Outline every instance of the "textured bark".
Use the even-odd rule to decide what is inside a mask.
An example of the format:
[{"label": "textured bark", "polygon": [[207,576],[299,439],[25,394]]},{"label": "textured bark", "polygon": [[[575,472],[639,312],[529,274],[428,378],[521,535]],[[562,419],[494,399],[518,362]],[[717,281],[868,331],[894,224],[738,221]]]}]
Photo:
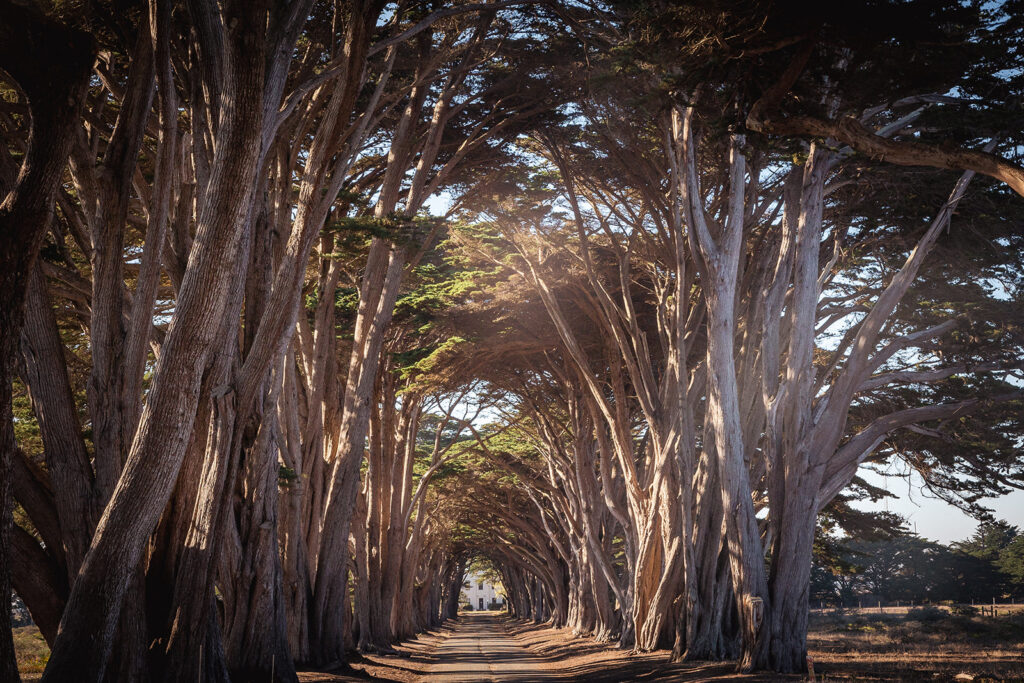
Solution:
[{"label": "textured bark", "polygon": [[55,197],[71,146],[73,130],[83,103],[93,54],[91,42],[84,36],[46,18],[34,8],[6,1],[0,4],[0,66],[17,84],[28,99],[30,124],[27,148],[14,187],[0,187],[5,196],[0,203],[0,601],[4,606],[0,613],[0,679],[19,681],[10,629],[10,536],[12,527],[11,468],[16,446],[13,433],[11,384],[22,326],[26,285],[50,221]]},{"label": "textured bark", "polygon": [[12,534],[12,548],[11,581],[18,594],[22,599],[48,645],[54,641],[67,594],[68,587],[63,575],[63,571],[28,532],[15,525]]},{"label": "textured bark", "polygon": [[[233,680],[265,680],[285,683],[297,680],[291,655],[288,648],[282,575],[277,543],[277,491],[278,471],[275,440],[275,424],[272,418],[260,424],[254,443],[245,450],[239,490],[238,508],[229,534],[237,535],[238,554],[228,553],[228,557],[236,560],[222,576],[222,582],[232,582],[232,601],[225,601],[225,644],[228,666]],[[276,397],[272,395],[267,402],[272,404]]]},{"label": "textured bark", "polygon": [[16,498],[33,521],[33,525],[42,545],[47,549],[47,553],[63,572],[64,555],[61,551],[61,543],[60,524],[53,501],[53,495],[44,470],[36,464],[22,451],[18,448],[13,459],[11,473],[11,480],[16,494]]},{"label": "textured bark", "polygon": [[221,264],[233,261],[245,225],[258,154],[263,85],[263,23],[257,7],[228,8],[234,18],[225,38],[227,70],[224,86],[235,95],[221,103],[219,138],[210,187],[199,217],[193,253],[183,282],[175,316],[154,373],[154,381],[124,471],[102,517],[71,596],[43,679],[49,681],[102,680],[123,600],[148,539],[174,487],[196,415],[201,378],[226,302],[231,272]]},{"label": "textured bark", "polygon": [[819,273],[818,255],[820,250],[825,174],[829,164],[829,154],[813,144],[804,170],[794,258],[794,284],[789,325],[790,341],[782,387],[788,404],[773,413],[782,422],[770,428],[770,434],[780,436],[781,451],[768,461],[770,484],[772,528],[775,534],[771,572],[771,612],[767,616],[768,641],[764,660],[758,663],[778,672],[803,671],[806,658],[806,635],[811,556],[817,513],[815,498],[807,493],[819,489],[824,464],[818,455],[810,452],[805,436],[811,423],[814,376],[813,359]]},{"label": "textured bark", "polygon": [[[224,681],[226,668],[219,638],[220,627],[216,622],[214,583],[217,555],[220,548],[224,512],[225,484],[231,464],[230,430],[224,429],[225,417],[234,415],[233,395],[223,394],[211,399],[199,413],[209,431],[201,442],[192,446],[183,467],[181,480],[190,475],[188,482],[179,480],[179,484],[196,489],[182,496],[182,502],[189,501],[172,520],[181,536],[180,543],[173,545],[174,559],[166,576],[156,575],[151,564],[150,577],[157,587],[173,586],[167,613],[159,615],[166,620],[166,639],[151,655],[154,670],[163,673],[167,681],[185,676],[198,681]],[[215,635],[208,631],[213,623]],[[198,461],[194,466],[188,459]]]},{"label": "textured bark", "polygon": [[[98,514],[93,471],[85,444],[64,357],[64,350],[44,279],[37,268],[30,277],[25,308],[25,327],[21,342],[22,369],[21,374],[31,397],[33,410],[40,427],[49,482],[60,531],[59,538],[47,539],[47,546],[60,554],[68,582],[72,582],[85,555]],[[36,526],[40,527],[38,516],[29,512]]]},{"label": "textured bark", "polygon": [[[269,311],[288,317],[287,308],[279,310],[289,292],[276,292],[272,289],[274,240],[267,214],[261,210],[254,220],[251,258],[247,252],[236,290],[239,296],[233,321],[242,310],[241,292],[245,292],[243,351],[247,358],[238,373],[238,411],[229,417],[225,428],[233,431],[231,461],[238,471],[229,480],[226,523],[227,547],[219,571],[224,607],[224,643],[228,668],[235,677],[295,680],[294,663],[289,649],[280,553],[278,549],[278,447],[280,435],[276,409],[283,385],[283,351],[275,351],[273,366],[264,366],[256,347],[272,336],[280,323]],[[281,268],[299,255],[305,261],[309,253],[292,254],[290,239]],[[233,341],[233,333],[224,337]]]},{"label": "textured bark", "polygon": [[875,160],[905,166],[924,166],[954,170],[965,170],[983,174],[1005,183],[1019,195],[1024,196],[1024,167],[986,151],[962,149],[950,149],[908,140],[896,140],[876,134],[854,117],[848,116],[833,120],[804,115],[766,115],[759,109],[752,109],[746,124],[752,129],[766,134],[834,139]]},{"label": "textured bark", "polygon": [[692,248],[701,255],[704,286],[708,300],[708,341],[707,362],[709,377],[707,418],[715,435],[716,463],[721,490],[734,596],[742,625],[743,647],[740,669],[748,672],[758,664],[765,645],[763,624],[769,595],[759,530],[751,497],[751,486],[745,458],[734,340],[736,329],[735,307],[739,263],[744,232],[745,161],[742,150],[743,138],[734,135],[730,149],[729,203],[725,225],[714,225],[717,237],[712,234],[696,174],[698,150],[693,130],[692,109],[681,114],[679,127],[684,163],[681,193],[685,200]]},{"label": "textured bark", "polygon": [[[140,385],[142,378],[129,380],[125,360],[126,327],[124,273],[124,245],[131,185],[153,96],[155,71],[151,36],[145,18],[138,27],[120,111],[102,160],[97,164],[91,149],[85,149],[76,176],[88,175],[95,192],[94,202],[85,210],[86,220],[91,229],[92,250],[90,254],[92,281],[90,340],[92,366],[87,389],[92,427],[97,484],[104,501],[111,495],[125,462],[135,426],[130,416],[138,412],[135,406],[141,402],[141,395],[128,396],[121,393],[129,384]],[[140,312],[140,323],[148,333],[152,324],[150,316]],[[136,362],[133,368],[141,372],[143,368]]]},{"label": "textured bark", "polygon": [[171,204],[176,192],[181,190],[180,183],[175,182],[175,169],[178,159],[178,102],[172,70],[170,39],[171,31],[171,0],[149,0],[148,33],[154,65],[152,70],[158,87],[158,119],[159,125],[152,194],[147,211],[148,217],[142,256],[130,313],[130,322],[124,344],[123,384],[119,389],[125,405],[121,430],[121,442],[130,443],[136,429],[141,408],[141,389],[152,330],[153,312],[170,219]]},{"label": "textured bark", "polygon": [[376,237],[372,245],[361,290],[355,340],[350,365],[338,442],[343,448],[334,461],[322,525],[324,530],[319,553],[312,610],[314,661],[325,663],[345,660],[342,646],[344,639],[343,603],[347,593],[347,552],[351,515],[359,485],[359,466],[362,460],[369,419],[370,401],[378,364],[384,331],[390,321],[398,292],[404,260],[404,251]]},{"label": "textured bark", "polygon": [[[167,605],[151,621],[167,625],[151,649],[152,666],[169,680],[183,676],[214,682],[227,680],[228,665],[216,612],[215,580],[233,499],[229,492],[239,465],[239,442],[236,434],[237,396],[230,388],[230,380],[237,361],[236,323],[242,304],[242,283],[252,240],[246,233],[234,263],[231,292],[218,335],[220,349],[204,376],[201,391],[202,401],[197,412],[197,425],[186,453],[172,502],[163,520],[170,530],[151,561],[149,573],[151,586],[149,606],[153,612],[160,586],[174,586]],[[232,583],[223,591],[225,603],[235,587]],[[161,561],[166,570],[160,573]]]}]

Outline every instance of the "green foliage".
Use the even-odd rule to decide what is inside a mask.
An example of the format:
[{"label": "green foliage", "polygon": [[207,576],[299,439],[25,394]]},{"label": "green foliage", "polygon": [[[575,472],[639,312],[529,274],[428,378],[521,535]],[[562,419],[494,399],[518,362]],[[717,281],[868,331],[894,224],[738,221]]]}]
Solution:
[{"label": "green foliage", "polygon": [[298,474],[291,468],[284,465],[279,465],[278,476],[278,486],[281,488],[288,488],[295,483],[298,478]]},{"label": "green foliage", "polygon": [[19,671],[23,673],[40,673],[44,670],[49,658],[50,651],[39,629],[33,625],[16,628],[12,629],[15,655]]},{"label": "green foliage", "polygon": [[1004,521],[985,521],[980,524],[973,535],[964,541],[953,544],[955,550],[965,556],[985,563],[991,567],[989,580],[993,588],[1014,595],[1024,592],[1024,537],[1019,528]]},{"label": "green foliage", "polygon": [[1024,586],[1024,534],[1019,534],[1000,549],[996,563],[999,569],[1009,580],[1014,586]]},{"label": "green foliage", "polygon": [[463,345],[467,343],[465,339],[458,337],[451,337],[431,348],[415,349],[396,354],[396,358],[401,365],[400,376],[404,379],[412,377],[432,374],[446,369],[449,358]]},{"label": "green foliage", "polygon": [[[1024,537],[1016,527],[1004,522],[982,522],[970,538],[947,546],[906,533],[898,533],[886,538],[839,538],[830,534],[819,534],[812,573],[812,588],[814,599],[836,601],[842,604],[856,604],[858,596],[868,595],[889,602],[896,600],[937,603],[945,601],[961,604],[975,602],[1000,601],[1024,595],[1024,583],[1020,576],[1020,550],[1024,545]],[[829,552],[818,552],[818,546],[827,547]]]},{"label": "green foliage", "polygon": [[13,401],[12,408],[15,439],[19,447],[30,457],[39,460],[43,455],[43,443],[39,425],[33,412],[27,389],[20,380],[16,379],[12,386]]},{"label": "green foliage", "polygon": [[376,237],[388,240],[397,244],[409,246],[419,246],[425,237],[435,231],[444,220],[436,217],[421,217],[398,213],[392,213],[381,218],[370,215],[361,215],[338,218],[323,228],[322,233],[333,235],[341,239],[341,246],[350,247],[366,239]]}]

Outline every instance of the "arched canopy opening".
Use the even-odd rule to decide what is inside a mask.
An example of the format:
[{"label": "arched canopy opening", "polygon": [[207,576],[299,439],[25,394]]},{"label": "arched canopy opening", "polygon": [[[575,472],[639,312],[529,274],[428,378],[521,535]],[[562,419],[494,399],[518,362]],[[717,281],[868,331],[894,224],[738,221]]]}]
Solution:
[{"label": "arched canopy opening", "polygon": [[[982,498],[1021,488],[1024,233],[1019,2],[768,3],[764,2],[369,2],[365,0],[242,0],[60,3],[0,0],[0,600],[11,582],[52,649],[43,681],[296,681],[296,666],[335,668],[354,650],[389,652],[395,643],[456,615],[467,566],[485,561],[502,580],[512,613],[644,652],[672,645],[674,659],[736,659],[743,670],[802,671],[806,661],[808,598],[815,542],[848,527],[892,525],[893,517],[859,514],[852,503],[879,494],[860,474],[870,465],[900,458],[936,493],[979,515]],[[15,678],[7,617],[0,618],[0,679]]]}]

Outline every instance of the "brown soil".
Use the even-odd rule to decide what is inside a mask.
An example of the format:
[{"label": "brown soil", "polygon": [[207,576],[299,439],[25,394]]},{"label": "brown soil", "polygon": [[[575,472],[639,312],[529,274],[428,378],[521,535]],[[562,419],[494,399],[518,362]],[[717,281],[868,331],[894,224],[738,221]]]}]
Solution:
[{"label": "brown soil", "polygon": [[737,675],[734,663],[703,663],[669,664],[669,652],[637,653],[619,649],[612,644],[575,636],[566,629],[554,629],[527,621],[505,620],[503,626],[509,640],[524,651],[522,659],[527,660],[528,669],[524,671],[521,665],[503,672],[500,662],[490,661],[492,671],[482,668],[478,678],[469,670],[463,670],[458,677],[432,673],[431,669],[449,657],[439,651],[447,637],[457,631],[462,634],[482,619],[501,619],[498,615],[468,615],[438,631],[430,632],[397,647],[398,656],[366,655],[351,664],[355,672],[343,674],[300,673],[302,683],[335,683],[377,680],[407,683],[426,681],[483,680],[518,681],[583,681],[598,683],[617,683],[625,681],[666,682],[728,681],[739,680],[754,682],[789,680],[802,680],[800,676],[758,675]]},{"label": "brown soil", "polygon": [[803,677],[789,677],[777,675],[746,675],[738,674],[734,663],[709,662],[673,664],[669,662],[669,651],[663,650],[647,653],[636,653],[617,648],[613,643],[602,643],[586,637],[575,636],[567,629],[553,629],[530,622],[510,621],[507,628],[516,639],[545,660],[551,680],[579,681],[613,683],[622,681],[683,682],[740,680],[753,682],[789,680],[799,680]]},{"label": "brown soil", "polygon": [[343,683],[371,680],[392,681],[400,683],[409,683],[426,680],[426,674],[435,660],[434,653],[438,647],[453,631],[455,624],[449,622],[438,629],[424,632],[407,641],[394,646],[395,654],[375,654],[353,655],[348,663],[353,671],[342,673],[320,672],[299,672],[300,683]]},{"label": "brown soil", "polygon": [[[1024,681],[1024,613],[1000,615],[995,619],[981,615],[957,617],[952,614],[940,619],[925,614],[916,619],[914,613],[871,615],[854,613],[812,614],[809,647],[819,681]],[[507,620],[503,624],[509,639],[524,650],[523,659],[528,661],[529,672],[481,674],[476,680],[529,681],[581,681],[603,683],[627,681],[678,682],[763,681],[807,680],[807,676],[782,676],[775,674],[739,675],[734,664],[717,662],[669,664],[667,651],[639,654],[619,649],[612,644],[574,636],[571,632],[522,621]],[[473,680],[465,671],[460,679],[431,673],[431,668],[452,655],[438,654],[438,649],[450,635],[458,630],[463,638],[472,624],[462,620],[398,646],[399,656],[368,655],[353,663],[354,675],[343,676],[306,673],[299,675],[303,683],[378,680],[406,683],[424,681]]]}]

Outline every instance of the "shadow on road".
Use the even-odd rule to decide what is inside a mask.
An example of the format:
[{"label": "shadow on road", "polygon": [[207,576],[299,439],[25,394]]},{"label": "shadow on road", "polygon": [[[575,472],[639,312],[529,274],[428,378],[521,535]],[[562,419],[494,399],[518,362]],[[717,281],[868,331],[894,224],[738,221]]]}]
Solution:
[{"label": "shadow on road", "polygon": [[439,683],[581,681],[600,683],[617,683],[625,681],[679,682],[740,680],[753,681],[779,681],[787,677],[742,676],[736,674],[734,664],[722,662],[669,664],[667,651],[638,654],[618,649],[612,644],[574,637],[568,633],[530,622],[513,620],[501,613],[466,613],[440,631],[432,632],[400,646],[398,656],[368,655],[353,663],[358,672],[353,675],[338,676],[303,674],[302,683],[339,683],[343,681],[373,680],[412,683],[435,681]]}]

